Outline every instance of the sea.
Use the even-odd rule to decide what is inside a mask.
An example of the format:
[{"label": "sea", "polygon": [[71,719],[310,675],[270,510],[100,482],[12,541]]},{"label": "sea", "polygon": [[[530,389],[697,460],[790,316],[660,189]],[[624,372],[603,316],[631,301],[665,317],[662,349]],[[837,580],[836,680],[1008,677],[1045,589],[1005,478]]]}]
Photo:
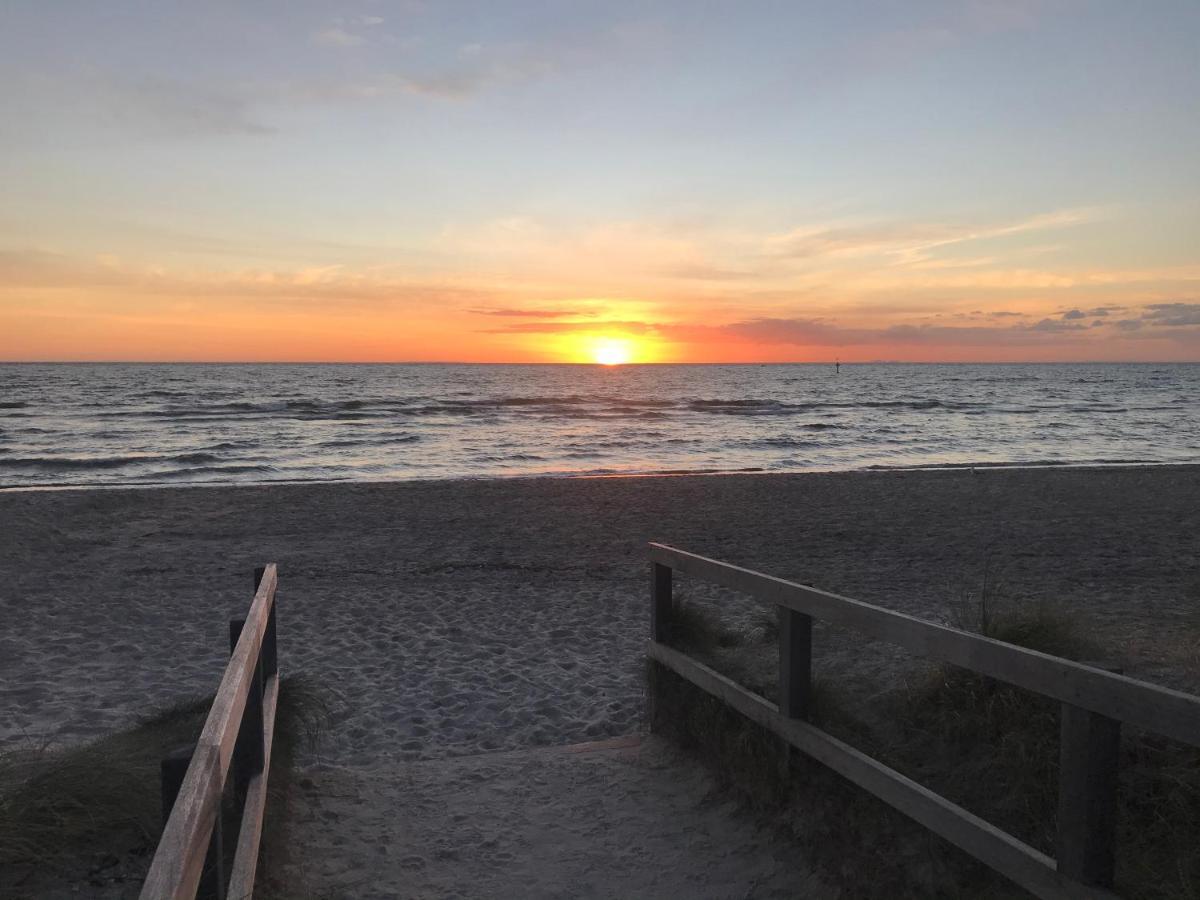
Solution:
[{"label": "sea", "polygon": [[836,471],[885,468],[1200,463],[1200,364],[879,364],[765,365],[173,364],[0,364],[0,489],[108,486],[697,473]]}]

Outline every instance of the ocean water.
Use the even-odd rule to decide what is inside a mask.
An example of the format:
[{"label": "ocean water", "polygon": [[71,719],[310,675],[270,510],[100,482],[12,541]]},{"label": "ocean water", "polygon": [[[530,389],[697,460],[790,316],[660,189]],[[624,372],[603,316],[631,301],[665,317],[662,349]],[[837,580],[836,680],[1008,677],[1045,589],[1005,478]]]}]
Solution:
[{"label": "ocean water", "polygon": [[428,365],[0,364],[0,487],[310,481],[675,472],[841,470],[878,467],[1200,462],[1200,364],[843,365],[839,374],[829,365],[678,365],[602,367],[573,365]]}]

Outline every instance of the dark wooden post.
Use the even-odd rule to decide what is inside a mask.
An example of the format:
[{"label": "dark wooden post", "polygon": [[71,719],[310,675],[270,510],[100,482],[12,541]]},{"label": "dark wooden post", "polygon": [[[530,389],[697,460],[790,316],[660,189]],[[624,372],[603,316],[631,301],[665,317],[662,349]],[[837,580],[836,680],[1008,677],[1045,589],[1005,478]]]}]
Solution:
[{"label": "dark wooden post", "polygon": [[812,714],[812,617],[783,606],[778,606],[779,642],[779,709],[782,714],[791,718],[806,719]]},{"label": "dark wooden post", "polygon": [[[219,804],[200,882],[197,891],[197,900],[225,900],[224,869],[224,836],[222,811]],[[160,762],[162,814],[164,825],[170,816],[195,751],[195,744],[180,747],[170,752]]]},{"label": "dark wooden post", "polygon": [[[1116,821],[1120,740],[1120,721],[1064,702],[1061,715],[1059,806],[1057,841],[1057,868],[1060,873],[1088,885],[1112,888],[1114,876]],[[1098,666],[1119,674],[1120,670],[1114,667]]]},{"label": "dark wooden post", "polygon": [[[263,694],[263,660],[260,652],[250,686],[237,737],[232,761],[235,787],[239,796],[243,796],[251,776],[262,772],[265,760],[264,747]],[[229,627],[231,652],[235,649],[245,624],[245,619],[237,618],[230,620]]]},{"label": "dark wooden post", "polygon": [[[785,606],[777,606],[779,637],[779,687],[778,706],[780,713],[790,718],[808,719],[811,713],[811,649],[812,617],[795,611]],[[801,755],[788,741],[783,740],[779,760],[780,775],[786,780],[790,776],[793,765]]]},{"label": "dark wooden post", "polygon": [[160,764],[162,813],[162,819],[165,824],[169,817],[177,798],[195,749],[195,745],[186,745],[171,751],[162,759]]},{"label": "dark wooden post", "polygon": [[651,639],[657,642],[666,642],[672,611],[672,570],[669,566],[656,562],[652,562],[650,568],[651,596]]},{"label": "dark wooden post", "polygon": [[[278,673],[277,650],[276,614],[277,604],[273,602],[269,611],[267,624],[262,645],[261,658],[264,680]],[[259,567],[254,570],[254,588],[256,593],[265,572],[265,567]]]}]

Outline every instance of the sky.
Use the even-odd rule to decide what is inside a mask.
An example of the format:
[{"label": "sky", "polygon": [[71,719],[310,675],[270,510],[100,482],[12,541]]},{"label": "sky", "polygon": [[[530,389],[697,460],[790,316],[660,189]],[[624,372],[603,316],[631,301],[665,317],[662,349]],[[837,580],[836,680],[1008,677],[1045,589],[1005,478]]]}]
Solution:
[{"label": "sky", "polygon": [[1193,0],[973,0],[862,2],[419,2],[163,2],[4,0],[0,23],[0,360],[618,361],[622,362],[1200,360],[1200,4]]}]

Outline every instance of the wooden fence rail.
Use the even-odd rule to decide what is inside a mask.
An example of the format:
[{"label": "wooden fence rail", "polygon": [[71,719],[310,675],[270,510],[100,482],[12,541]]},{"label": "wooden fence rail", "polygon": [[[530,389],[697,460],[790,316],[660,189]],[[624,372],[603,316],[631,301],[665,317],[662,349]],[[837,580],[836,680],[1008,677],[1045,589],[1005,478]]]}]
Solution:
[{"label": "wooden fence rail", "polygon": [[[231,656],[196,745],[163,761],[164,809],[170,812],[140,895],[141,900],[193,900],[204,878],[205,893],[220,899],[248,900],[252,895],[264,814],[279,685],[276,642],[275,599],[278,577],[275,563],[255,571],[255,593],[247,618],[230,621]],[[231,776],[235,795],[243,802],[237,844],[226,886],[222,852],[222,799]]]},{"label": "wooden fence rail", "polygon": [[[925,621],[890,610],[655,543],[649,545],[651,600],[651,634],[647,655],[918,822],[1039,897],[1048,900],[1116,900],[1112,891],[1118,754],[1122,721],[1200,747],[1200,697],[1142,682],[1099,667],[1074,662]],[[852,628],[929,658],[955,665],[1061,701],[1062,717],[1057,860],[1050,857],[809,723],[812,647],[812,619]],[[775,705],[665,643],[669,635],[674,571],[691,575],[747,594],[777,608],[780,621],[779,703]]]}]

